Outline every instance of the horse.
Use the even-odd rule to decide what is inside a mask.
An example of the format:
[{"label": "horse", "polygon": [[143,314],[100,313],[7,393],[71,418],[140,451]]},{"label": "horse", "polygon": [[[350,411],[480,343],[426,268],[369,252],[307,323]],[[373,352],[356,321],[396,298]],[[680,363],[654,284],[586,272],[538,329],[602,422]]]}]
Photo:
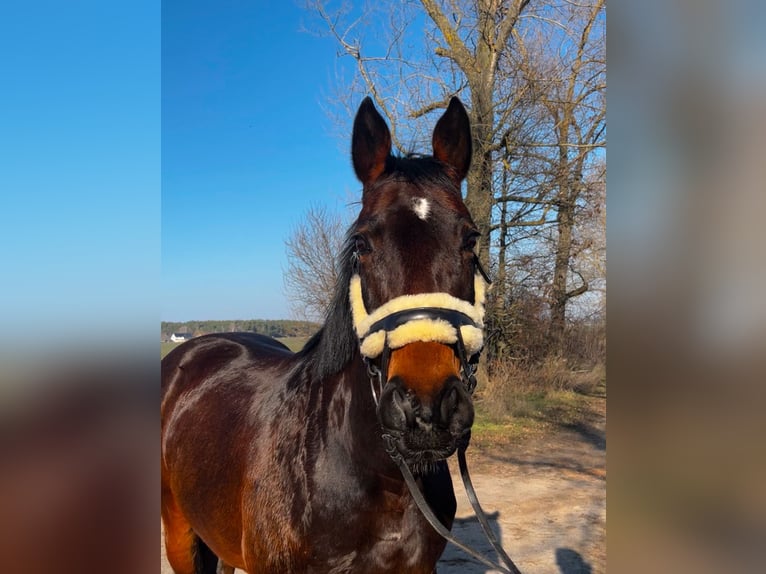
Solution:
[{"label": "horse", "polygon": [[454,96],[432,130],[432,155],[393,155],[389,127],[368,97],[360,105],[353,124],[351,150],[353,169],[362,186],[361,209],[347,234],[338,261],[338,281],[322,327],[296,354],[269,337],[251,333],[206,334],[181,344],[161,361],[161,510],[167,559],[176,574],[210,574],[240,569],[249,573],[433,573],[446,544],[418,509],[395,461],[397,456],[412,472],[422,495],[440,522],[450,529],[456,512],[456,501],[446,460],[458,449],[467,447],[475,414],[471,395],[476,361],[481,350],[486,279],[474,250],[479,233],[461,196],[461,184],[468,172],[472,151],[468,112]]}]

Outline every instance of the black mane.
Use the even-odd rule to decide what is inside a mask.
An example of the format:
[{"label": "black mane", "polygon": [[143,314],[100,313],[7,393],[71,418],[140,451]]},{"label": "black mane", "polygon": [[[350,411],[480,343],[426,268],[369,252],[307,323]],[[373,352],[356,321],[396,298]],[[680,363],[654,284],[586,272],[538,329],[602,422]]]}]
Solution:
[{"label": "black mane", "polygon": [[420,188],[430,186],[446,189],[455,189],[454,180],[449,177],[448,166],[431,156],[420,155],[415,153],[409,153],[404,156],[389,156],[386,165],[386,176],[381,177],[371,189],[375,189],[388,180],[404,180],[413,184]]},{"label": "black mane", "polygon": [[355,246],[353,238],[355,233],[356,223],[347,232],[343,248],[337,261],[338,277],[332,300],[325,314],[325,320],[322,328],[310,338],[299,353],[299,357],[315,377],[321,379],[339,372],[351,361],[355,358],[359,351],[359,342],[354,331],[349,296],[350,281],[353,275],[352,258]]}]

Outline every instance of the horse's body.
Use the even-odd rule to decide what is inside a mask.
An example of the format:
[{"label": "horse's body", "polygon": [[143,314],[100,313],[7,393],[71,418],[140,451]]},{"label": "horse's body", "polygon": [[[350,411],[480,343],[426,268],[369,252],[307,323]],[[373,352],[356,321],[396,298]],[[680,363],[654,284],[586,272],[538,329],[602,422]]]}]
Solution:
[{"label": "horse's body", "polygon": [[[178,453],[167,461],[169,480],[163,484],[163,516],[167,533],[183,538],[176,544],[169,540],[167,555],[177,568],[192,568],[188,537],[193,530],[222,561],[248,572],[431,572],[446,543],[424,520],[380,442],[369,439],[379,433],[371,397],[354,393],[354,381],[367,378],[360,362],[319,385],[309,386],[310,378],[299,356],[258,335],[232,334],[197,338],[171,353],[163,363],[163,410],[174,413],[164,423],[164,451]],[[443,462],[437,472],[425,476],[425,496],[446,524],[450,525],[456,508],[449,472]],[[353,418],[370,421],[370,434],[347,432]],[[178,499],[173,493],[186,490],[196,495]]]},{"label": "horse's body", "polygon": [[[471,400],[461,384],[461,363],[455,352],[455,330],[443,321],[409,320],[410,302],[430,301],[432,292],[437,306],[464,313],[483,312],[483,296],[475,293],[474,227],[459,195],[470,157],[470,134],[466,112],[455,99],[434,131],[434,158],[412,159],[391,157],[388,129],[369,101],[364,102],[355,122],[352,149],[355,172],[364,185],[362,212],[352,228],[340,261],[340,280],[324,327],[295,355],[281,344],[261,335],[238,333],[197,337],[177,348],[162,361],[162,515],[168,559],[176,574],[213,574],[219,558],[226,573],[234,566],[249,573],[346,572],[431,574],[446,543],[422,517],[382,439],[382,431],[395,438],[396,451],[412,465],[428,502],[444,525],[451,526],[457,506],[445,458],[468,441],[473,415]],[[384,352],[374,346],[375,314],[368,316],[366,309],[388,309],[403,323],[397,344],[381,343]],[[373,400],[368,369],[362,358],[383,371],[384,390]],[[370,340],[360,351],[360,336]]]}]

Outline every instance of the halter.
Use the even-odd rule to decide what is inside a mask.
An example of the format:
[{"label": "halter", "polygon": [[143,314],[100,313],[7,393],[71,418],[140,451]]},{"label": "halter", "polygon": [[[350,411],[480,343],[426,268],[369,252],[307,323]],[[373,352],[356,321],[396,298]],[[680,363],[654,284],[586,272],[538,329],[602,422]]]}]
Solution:
[{"label": "halter", "polygon": [[[483,344],[484,308],[487,283],[486,276],[479,266],[474,277],[474,304],[446,293],[425,293],[396,297],[369,313],[365,307],[362,294],[361,279],[357,271],[351,278],[349,291],[354,327],[360,342],[360,351],[370,379],[373,398],[377,407],[387,378],[388,364],[391,351],[414,342],[436,342],[452,346],[461,364],[461,378],[468,393],[472,394],[476,386],[475,374]],[[380,368],[373,362],[380,357]]]},{"label": "halter", "polygon": [[[391,300],[369,313],[364,304],[358,267],[359,255],[355,252],[352,257],[354,269],[349,292],[354,327],[360,342],[360,351],[369,376],[373,399],[377,408],[387,381],[388,365],[391,351],[414,342],[437,342],[453,346],[461,365],[461,379],[470,396],[476,387],[476,370],[483,345],[484,307],[487,287],[491,282],[476,257],[476,272],[474,276],[474,304],[445,293],[429,293],[401,296]],[[414,500],[424,517],[441,536],[481,562],[506,574],[521,574],[495,536],[479,503],[468,472],[464,445],[457,450],[461,476],[470,502],[486,536],[506,566],[495,563],[456,539],[434,514],[420,490],[408,466],[394,444],[394,438],[389,434],[383,434],[386,450],[400,470]],[[380,358],[380,367],[375,365],[374,360]]]}]

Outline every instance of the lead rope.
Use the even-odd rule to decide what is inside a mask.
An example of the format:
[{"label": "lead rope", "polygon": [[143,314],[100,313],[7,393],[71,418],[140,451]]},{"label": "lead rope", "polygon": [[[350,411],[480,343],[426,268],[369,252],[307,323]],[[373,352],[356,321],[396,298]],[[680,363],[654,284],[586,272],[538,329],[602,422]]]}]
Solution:
[{"label": "lead rope", "polygon": [[486,536],[489,541],[502,560],[510,569],[515,574],[522,574],[516,566],[512,560],[505,551],[492,530],[487,519],[486,515],[481,507],[470,477],[465,456],[465,448],[461,447],[458,451],[458,459],[461,476],[469,501]]},{"label": "lead rope", "polygon": [[[493,561],[474,550],[457,539],[452,534],[439,520],[435,515],[423,495],[406,463],[396,449],[393,443],[393,438],[389,435],[383,435],[388,445],[387,451],[399,468],[411,494],[422,514],[439,535],[485,565],[498,570],[505,574],[522,574],[502,549],[497,542],[493,534],[487,534],[491,531],[482,510],[478,505],[473,507],[475,512],[481,513],[479,520],[490,542],[506,564],[508,568]],[[471,485],[472,496],[470,493],[469,498],[476,496]],[[483,527],[486,522],[488,528]]]}]

